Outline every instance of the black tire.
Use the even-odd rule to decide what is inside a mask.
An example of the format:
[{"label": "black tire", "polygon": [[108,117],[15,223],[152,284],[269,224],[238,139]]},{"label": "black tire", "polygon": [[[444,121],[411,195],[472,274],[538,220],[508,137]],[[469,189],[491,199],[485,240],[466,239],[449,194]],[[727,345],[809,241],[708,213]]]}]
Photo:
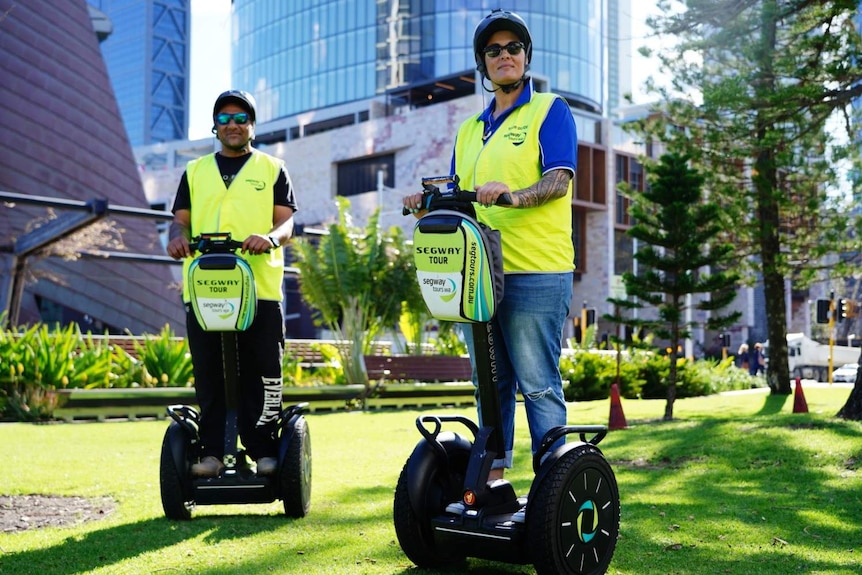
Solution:
[{"label": "black tire", "polygon": [[298,417],[293,425],[293,432],[286,450],[279,472],[280,489],[285,515],[289,517],[298,518],[305,517],[310,509],[311,497],[311,479],[312,471],[311,440],[307,422],[303,417]]},{"label": "black tire", "polygon": [[410,503],[407,478],[409,461],[403,468],[399,477],[394,496],[393,511],[394,526],[399,543],[406,556],[420,568],[452,569],[464,565],[466,557],[455,550],[436,547],[429,519],[444,512],[446,505],[460,498],[460,490],[452,487],[463,485],[463,474],[466,469],[466,458],[462,467],[458,465],[460,475],[449,478],[442,477],[439,469],[435,469],[431,478],[424,484],[429,487],[420,495],[425,504],[425,517],[418,517]]},{"label": "black tire", "polygon": [[[186,494],[191,492],[190,466],[188,462],[189,447],[187,442],[182,446],[183,442],[171,441],[171,434],[180,433],[177,429],[168,429],[163,440],[160,461],[160,487],[162,506],[166,517],[171,520],[190,520],[194,502],[187,499]],[[181,459],[185,464],[182,469],[178,469],[173,453],[173,449],[179,449],[181,453]]]},{"label": "black tire", "polygon": [[532,494],[526,512],[528,547],[538,575],[562,574],[597,575],[605,573],[610,563],[619,533],[620,511],[618,488],[612,469],[596,446],[583,444],[563,454],[543,478]]}]

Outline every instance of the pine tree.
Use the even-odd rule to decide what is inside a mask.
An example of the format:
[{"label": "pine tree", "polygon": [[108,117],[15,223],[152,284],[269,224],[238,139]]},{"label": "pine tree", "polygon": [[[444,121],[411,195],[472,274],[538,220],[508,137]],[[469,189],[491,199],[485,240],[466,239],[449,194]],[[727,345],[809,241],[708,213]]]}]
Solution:
[{"label": "pine tree", "polygon": [[[673,80],[666,89],[655,89],[663,98],[653,117],[638,127],[641,134],[667,143],[673,149],[686,152],[705,177],[708,191],[732,217],[736,258],[751,283],[762,281],[765,297],[770,360],[767,380],[774,394],[791,394],[787,341],[788,286],[798,289],[829,276],[846,277],[850,266],[859,264],[849,206],[837,192],[842,177],[837,167],[844,162],[858,165],[860,132],[851,104],[862,95],[862,39],[854,22],[860,8],[855,0],[804,2],[785,0],[701,0],[687,2],[681,11],[672,11],[680,5],[661,1],[662,15],[649,22],[667,48],[658,53],[662,72]],[[857,254],[856,258],[834,258],[849,253]],[[823,256],[833,256],[834,266]]]},{"label": "pine tree", "polygon": [[296,266],[300,271],[300,287],[303,300],[316,311],[315,321],[333,332],[338,340],[346,341],[347,345],[338,347],[347,384],[370,385],[363,355],[370,353],[373,341],[382,331],[396,327],[401,315],[403,301],[421,301],[410,250],[400,228],[395,227],[383,232],[378,227],[379,210],[372,215],[363,230],[353,226],[349,213],[350,203],[347,198],[338,197],[339,219],[328,227],[328,233],[316,241],[301,237],[291,243]]},{"label": "pine tree", "polygon": [[678,349],[681,341],[690,337],[690,330],[697,322],[686,323],[685,315],[689,295],[706,294],[693,308],[711,312],[705,326],[709,329],[719,329],[739,319],[739,312],[720,315],[719,311],[734,300],[738,274],[725,268],[728,256],[733,252],[733,246],[721,239],[725,227],[721,222],[723,214],[719,205],[704,198],[702,187],[704,179],[698,172],[688,166],[688,157],[671,153],[664,155],[648,173],[650,185],[645,193],[627,191],[632,201],[630,213],[635,223],[626,233],[640,242],[634,257],[638,263],[638,273],[627,273],[622,276],[629,300],[613,300],[618,307],[634,308],[655,307],[657,317],[626,321],[632,325],[668,341],[670,348],[670,370],[664,419],[672,420],[676,389]]}]

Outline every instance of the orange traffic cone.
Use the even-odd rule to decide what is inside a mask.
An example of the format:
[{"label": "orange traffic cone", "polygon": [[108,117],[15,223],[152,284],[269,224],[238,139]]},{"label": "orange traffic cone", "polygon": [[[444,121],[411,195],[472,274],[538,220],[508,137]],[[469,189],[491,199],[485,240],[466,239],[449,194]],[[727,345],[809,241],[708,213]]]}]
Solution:
[{"label": "orange traffic cone", "polygon": [[608,429],[611,430],[625,429],[627,425],[626,419],[622,409],[618,385],[615,383],[612,384],[610,389],[611,395],[611,403]]},{"label": "orange traffic cone", "polygon": [[801,378],[797,377],[795,382],[794,399],[793,413],[808,413],[808,408],[801,382]]}]

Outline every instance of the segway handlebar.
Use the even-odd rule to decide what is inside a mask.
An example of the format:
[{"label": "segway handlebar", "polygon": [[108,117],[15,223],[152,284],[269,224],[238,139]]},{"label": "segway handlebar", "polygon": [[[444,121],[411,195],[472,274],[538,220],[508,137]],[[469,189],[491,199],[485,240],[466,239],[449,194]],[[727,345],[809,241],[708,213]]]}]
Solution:
[{"label": "segway handlebar", "polygon": [[[243,247],[243,242],[232,239],[230,232],[217,232],[213,233],[204,233],[191,239],[189,245],[190,252],[200,252],[201,254],[216,253],[233,253],[234,251]],[[266,249],[266,254],[270,251]]]},{"label": "segway handlebar", "polygon": [[[476,202],[477,192],[462,190],[459,186],[459,178],[457,174],[442,176],[437,176],[422,178],[423,195],[421,209],[432,211],[436,209],[442,209],[454,206],[465,206]],[[512,205],[512,199],[510,194],[503,194],[497,198],[496,205]],[[413,212],[406,207],[402,209],[402,215],[408,215]],[[440,190],[439,185],[447,186],[444,190]]]}]

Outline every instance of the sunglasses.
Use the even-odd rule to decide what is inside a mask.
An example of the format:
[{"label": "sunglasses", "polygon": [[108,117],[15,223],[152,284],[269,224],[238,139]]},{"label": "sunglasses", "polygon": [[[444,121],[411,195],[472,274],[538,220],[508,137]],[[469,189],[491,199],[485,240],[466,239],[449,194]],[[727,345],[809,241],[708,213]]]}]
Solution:
[{"label": "sunglasses", "polygon": [[525,45],[521,42],[511,42],[502,47],[498,44],[493,44],[483,49],[483,54],[491,58],[496,58],[500,56],[502,50],[504,50],[513,56],[520,54],[525,48]]},{"label": "sunglasses", "polygon": [[238,125],[242,125],[246,124],[249,120],[249,113],[244,112],[229,114],[231,113],[221,113],[216,115],[215,119],[218,124],[223,126],[229,124],[232,119]]}]

